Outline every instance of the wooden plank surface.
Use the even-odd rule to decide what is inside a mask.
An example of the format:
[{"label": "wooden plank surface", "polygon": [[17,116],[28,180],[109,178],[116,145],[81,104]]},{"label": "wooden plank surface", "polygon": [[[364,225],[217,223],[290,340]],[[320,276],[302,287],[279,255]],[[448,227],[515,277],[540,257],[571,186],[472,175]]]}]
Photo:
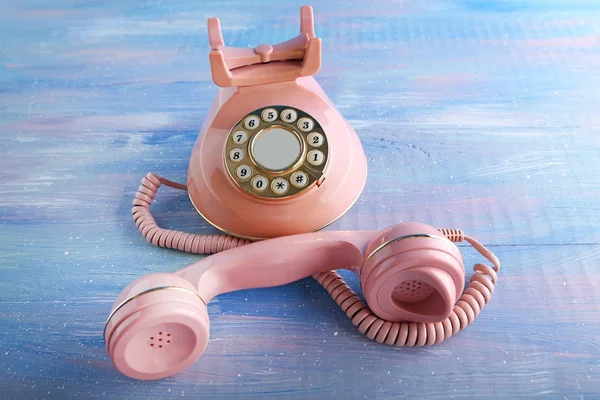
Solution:
[{"label": "wooden plank surface", "polygon": [[[141,177],[149,171],[184,182],[190,151],[216,90],[210,78],[205,20],[218,15],[228,45],[246,46],[283,41],[297,34],[299,1],[165,1],[97,2],[32,0],[27,2],[3,2],[0,23],[0,399],[128,398],[283,399],[509,398],[600,399],[600,170],[600,51],[600,12],[595,2],[558,0],[456,1],[314,1],[317,34],[324,40],[324,62],[316,79],[358,132],[369,160],[369,179],[359,203],[329,229],[378,229],[398,221],[415,220],[447,227],[459,227],[491,246],[504,264],[493,300],[471,327],[439,346],[415,349],[397,349],[373,343],[358,333],[321,287],[310,279],[277,288],[225,294],[210,304],[211,340],[203,359],[183,373],[155,383],[129,380],[113,370],[104,348],[101,329],[116,296],[131,280],[153,271],[173,271],[199,258],[151,247],[140,236],[129,215],[131,199]],[[164,190],[154,208],[160,224],[199,233],[216,232],[196,214],[184,193]],[[479,259],[469,247],[463,247],[469,267]],[[357,279],[344,274],[358,291]]]}]

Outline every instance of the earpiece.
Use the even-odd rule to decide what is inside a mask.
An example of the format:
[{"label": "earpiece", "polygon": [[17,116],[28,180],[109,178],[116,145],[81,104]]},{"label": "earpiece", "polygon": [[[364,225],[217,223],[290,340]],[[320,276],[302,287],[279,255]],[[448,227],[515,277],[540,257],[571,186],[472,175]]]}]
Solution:
[{"label": "earpiece", "polygon": [[[360,331],[378,342],[398,346],[416,346],[438,343],[470,324],[491,297],[500,263],[494,255],[474,240],[458,231],[442,230],[420,223],[399,223],[379,232],[364,231],[350,232],[319,232],[288,236],[251,243],[207,257],[172,274],[153,274],[138,279],[126,287],[115,302],[106,324],[104,336],[108,352],[116,368],[126,376],[144,380],[160,379],[180,372],[196,362],[207,346],[209,335],[209,323],[207,305],[215,296],[232,291],[281,285],[312,276],[323,285]],[[493,268],[477,264],[469,286],[463,293],[465,274],[461,252],[451,239],[469,241],[477,250],[494,264]],[[367,305],[346,285],[334,269],[345,269],[358,274]]]}]

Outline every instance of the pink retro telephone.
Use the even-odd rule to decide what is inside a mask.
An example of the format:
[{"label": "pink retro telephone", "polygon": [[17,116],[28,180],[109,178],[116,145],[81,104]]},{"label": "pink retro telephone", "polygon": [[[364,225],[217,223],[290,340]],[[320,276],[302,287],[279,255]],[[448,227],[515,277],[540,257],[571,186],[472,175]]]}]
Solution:
[{"label": "pink retro telephone", "polygon": [[[366,179],[366,159],[356,133],[337,111],[311,75],[320,68],[321,41],[314,34],[312,8],[302,6],[300,36],[275,46],[261,45],[252,50],[224,47],[218,19],[209,19],[210,58],[214,82],[221,87],[192,153],[186,187],[151,173],[144,177],[134,200],[133,218],[145,238],[154,245],[200,254],[216,253],[172,274],[156,273],[137,279],[123,290],[113,305],[104,330],[105,345],[115,367],[126,376],[138,379],[160,379],[180,372],[194,363],[205,350],[209,337],[208,302],[220,294],[244,289],[277,286],[313,276],[328,292],[361,332],[374,341],[396,346],[419,346],[437,344],[469,325],[491,298],[501,262],[478,242],[457,230],[439,229],[419,223],[399,223],[379,232],[315,232],[343,215],[358,198]],[[149,211],[153,199],[161,184],[188,191],[192,203],[205,219],[228,235],[198,235],[160,228]],[[476,264],[466,291],[463,258],[454,242],[466,240],[495,266]],[[358,274],[367,306],[334,270],[345,269]]]}]

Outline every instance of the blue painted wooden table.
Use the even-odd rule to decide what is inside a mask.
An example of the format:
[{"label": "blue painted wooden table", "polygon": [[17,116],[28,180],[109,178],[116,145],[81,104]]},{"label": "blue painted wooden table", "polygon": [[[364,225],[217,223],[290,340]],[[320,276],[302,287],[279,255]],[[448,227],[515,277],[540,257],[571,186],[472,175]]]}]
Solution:
[{"label": "blue painted wooden table", "polygon": [[[405,398],[460,399],[505,398],[600,399],[600,182],[598,164],[600,156],[600,12],[595,2],[579,0],[431,1],[314,1],[317,34],[324,40],[324,62],[317,80],[358,132],[368,157],[370,177],[359,202],[329,229],[380,229],[394,222],[410,220],[463,229],[492,247],[504,264],[492,301],[472,326],[437,347],[398,349],[374,343],[360,334],[317,283],[310,278],[278,288],[240,292],[221,296],[210,304],[211,342],[202,359],[184,373],[155,383],[130,380],[113,370],[104,348],[102,326],[120,289],[136,278],[154,271],[175,271],[199,257],[152,247],[143,240],[130,218],[130,202],[142,176],[151,170],[176,181],[185,181],[188,156],[216,90],[209,73],[206,18],[219,16],[227,45],[246,46],[283,41],[297,34],[300,1],[116,1],[34,0],[26,2],[2,2],[0,27],[0,399],[134,398],[277,399]],[[197,233],[216,233],[195,212],[184,193],[165,189],[153,207],[160,224]],[[480,258],[463,246],[468,270]],[[345,274],[358,291],[358,280]]]}]

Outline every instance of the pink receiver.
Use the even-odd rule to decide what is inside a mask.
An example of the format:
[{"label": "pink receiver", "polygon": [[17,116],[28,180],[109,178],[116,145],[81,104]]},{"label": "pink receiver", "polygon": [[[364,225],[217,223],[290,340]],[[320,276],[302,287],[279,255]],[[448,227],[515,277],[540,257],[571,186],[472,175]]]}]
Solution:
[{"label": "pink receiver", "polygon": [[[401,223],[380,232],[325,232],[301,234],[252,243],[205,258],[173,274],[154,274],[137,280],[126,288],[114,304],[105,329],[107,350],[116,368],[129,377],[146,380],[164,378],[185,369],[198,359],[207,345],[209,326],[206,303],[219,294],[246,289],[282,285],[313,275],[327,290],[361,332],[377,342],[398,346],[417,346],[438,343],[454,334],[471,323],[491,297],[500,263],[494,255],[474,240],[455,230],[441,230],[419,223]],[[465,239],[494,264],[493,268],[477,263],[469,286],[464,293],[464,270],[461,253],[451,240],[458,241]],[[332,269],[346,269],[359,274],[362,288],[369,308],[358,297]]]}]

